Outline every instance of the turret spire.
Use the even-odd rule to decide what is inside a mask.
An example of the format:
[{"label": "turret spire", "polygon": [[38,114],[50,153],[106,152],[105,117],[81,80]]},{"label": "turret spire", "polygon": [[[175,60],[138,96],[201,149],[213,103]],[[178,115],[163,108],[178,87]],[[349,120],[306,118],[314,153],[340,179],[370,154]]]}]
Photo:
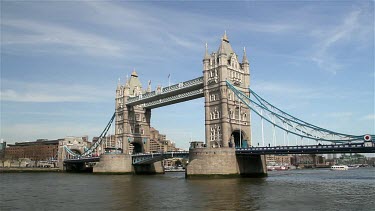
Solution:
[{"label": "turret spire", "polygon": [[225,30],[222,40],[229,43],[229,40],[227,36],[226,30]]},{"label": "turret spire", "polygon": [[243,51],[244,55],[243,53],[243,58],[242,63],[245,64],[245,63],[248,64],[249,62],[247,58],[246,51],[245,47],[244,47]]},{"label": "turret spire", "polygon": [[223,54],[227,54],[225,55],[229,56],[234,53],[234,52],[229,42],[229,41],[226,31],[225,32],[222,38],[221,43],[217,52],[218,55]]},{"label": "turret spire", "polygon": [[210,58],[209,54],[208,53],[208,45],[206,41],[205,48],[205,53],[204,60],[209,60]]},{"label": "turret spire", "polygon": [[134,67],[132,74],[130,75],[133,77],[138,77],[137,73],[136,72]]},{"label": "turret spire", "polygon": [[121,86],[120,82],[120,78],[118,78],[117,90],[118,89],[119,90]]}]

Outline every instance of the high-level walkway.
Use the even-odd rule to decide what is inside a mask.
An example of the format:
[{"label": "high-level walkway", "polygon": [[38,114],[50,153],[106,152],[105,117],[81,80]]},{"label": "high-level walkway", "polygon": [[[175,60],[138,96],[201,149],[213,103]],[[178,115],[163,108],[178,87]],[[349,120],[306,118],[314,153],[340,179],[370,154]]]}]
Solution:
[{"label": "high-level walkway", "polygon": [[128,106],[143,105],[144,108],[152,109],[173,104],[203,97],[204,96],[203,91],[203,77],[199,77],[197,78],[183,82],[163,88],[158,89],[152,92],[141,95],[134,97],[129,97],[126,105]]}]

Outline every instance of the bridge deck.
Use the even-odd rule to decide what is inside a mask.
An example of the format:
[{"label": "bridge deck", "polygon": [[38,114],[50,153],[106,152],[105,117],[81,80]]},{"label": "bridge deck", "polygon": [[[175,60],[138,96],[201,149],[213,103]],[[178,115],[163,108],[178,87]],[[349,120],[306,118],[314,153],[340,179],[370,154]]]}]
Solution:
[{"label": "bridge deck", "polygon": [[369,147],[365,147],[363,143],[353,143],[351,144],[325,145],[317,145],[295,146],[286,146],[266,147],[262,147],[240,148],[236,149],[236,154],[251,154],[255,155],[278,154],[323,154],[346,153],[375,153],[375,146]]},{"label": "bridge deck", "polygon": [[164,88],[160,90],[155,91],[134,97],[129,97],[126,105],[130,106],[141,105],[145,108],[151,109],[168,105],[186,101],[202,97],[204,96],[203,91],[203,76],[198,78],[194,79],[170,86]]},{"label": "bridge deck", "polygon": [[[294,146],[287,146],[265,147],[238,148],[235,150],[237,155],[259,155],[282,154],[323,154],[346,153],[375,153],[375,145],[369,146],[365,146],[364,143],[353,143],[349,144],[325,145],[316,145]],[[150,164],[164,159],[173,157],[188,158],[190,153],[187,151],[177,151],[175,152],[153,153],[148,153],[138,154],[132,155],[132,163],[135,165]],[[99,162],[101,157],[85,157],[87,158],[73,159],[69,159],[63,161],[66,163],[78,163]]]}]

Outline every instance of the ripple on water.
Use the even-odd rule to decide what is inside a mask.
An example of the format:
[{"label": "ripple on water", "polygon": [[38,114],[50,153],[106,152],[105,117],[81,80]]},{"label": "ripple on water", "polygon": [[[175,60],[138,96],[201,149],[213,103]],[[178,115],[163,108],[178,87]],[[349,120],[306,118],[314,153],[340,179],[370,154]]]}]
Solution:
[{"label": "ripple on water", "polygon": [[269,177],[263,178],[246,178],[186,180],[183,172],[149,176],[117,175],[69,174],[53,173],[32,174],[24,173],[0,174],[0,210],[129,210],[341,210],[371,210],[375,206],[373,198],[375,187],[375,168],[344,171],[314,170],[298,170],[279,172],[269,172]]}]

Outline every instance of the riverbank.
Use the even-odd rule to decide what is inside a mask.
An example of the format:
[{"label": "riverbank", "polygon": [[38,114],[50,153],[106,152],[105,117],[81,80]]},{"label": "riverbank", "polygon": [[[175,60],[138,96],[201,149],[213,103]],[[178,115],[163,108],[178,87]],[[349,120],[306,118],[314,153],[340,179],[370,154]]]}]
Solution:
[{"label": "riverbank", "polygon": [[0,173],[15,173],[32,172],[60,172],[60,169],[58,168],[39,168],[15,167],[9,167],[3,168],[5,167],[0,167]]}]

